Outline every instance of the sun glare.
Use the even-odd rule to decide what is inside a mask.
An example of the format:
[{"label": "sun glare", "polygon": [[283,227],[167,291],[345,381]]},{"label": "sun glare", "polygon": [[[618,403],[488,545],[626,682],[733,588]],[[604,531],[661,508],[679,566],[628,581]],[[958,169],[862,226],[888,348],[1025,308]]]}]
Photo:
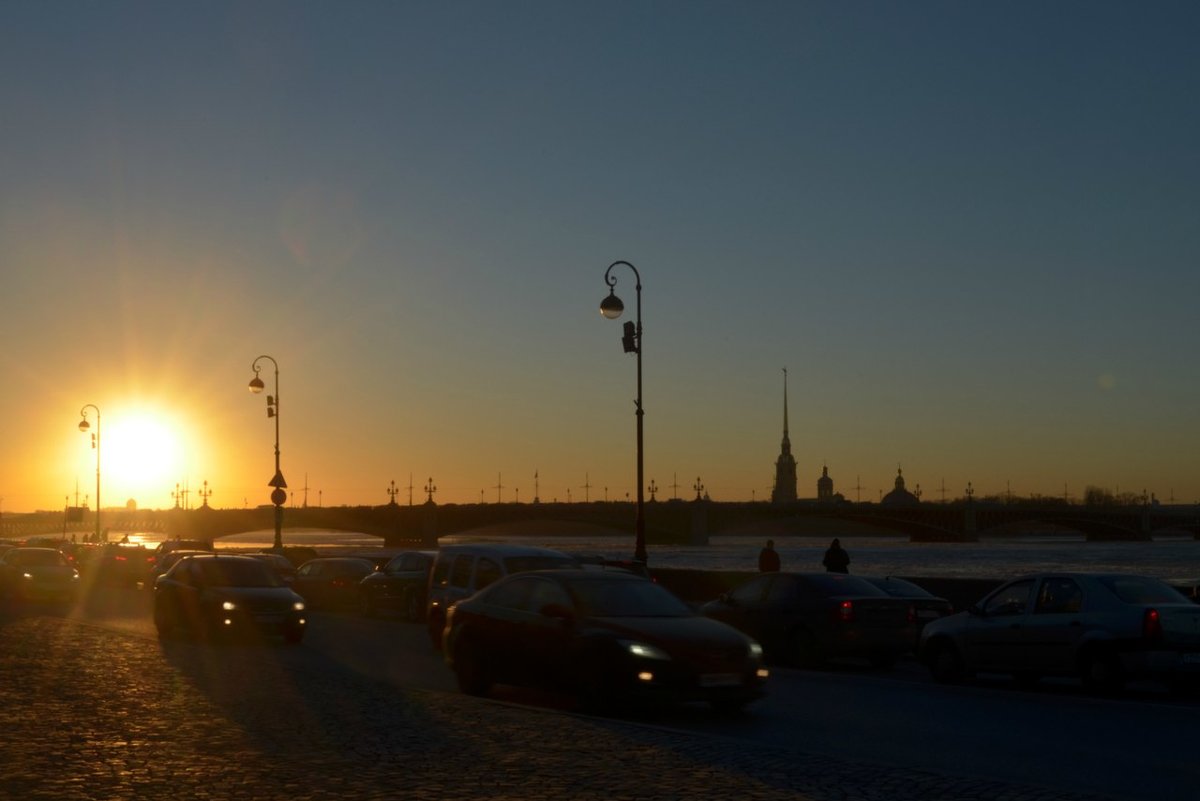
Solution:
[{"label": "sun glare", "polygon": [[182,474],[180,437],[175,426],[163,416],[153,412],[140,411],[125,417],[104,422],[102,446],[102,470],[107,486],[105,505],[121,505],[128,499],[134,499],[139,506],[151,505],[156,500],[168,494],[172,485]]}]

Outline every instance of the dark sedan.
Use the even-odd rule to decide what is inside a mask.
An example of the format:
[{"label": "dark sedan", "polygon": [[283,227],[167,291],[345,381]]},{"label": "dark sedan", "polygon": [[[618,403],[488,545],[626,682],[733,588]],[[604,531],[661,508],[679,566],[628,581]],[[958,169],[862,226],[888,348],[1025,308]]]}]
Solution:
[{"label": "dark sedan", "polygon": [[395,556],[378,570],[364,577],[359,584],[361,612],[368,617],[385,610],[398,612],[406,620],[417,622],[424,620],[429,573],[436,555],[434,551],[407,551]]},{"label": "dark sedan", "polygon": [[949,600],[935,595],[916,584],[905,579],[890,576],[886,577],[877,577],[863,576],[862,578],[883,590],[890,596],[903,599],[912,604],[916,619],[916,634],[917,639],[926,624],[954,613],[953,605]]},{"label": "dark sedan", "polygon": [[355,608],[359,603],[359,582],[375,570],[375,563],[371,558],[355,557],[319,557],[306,562],[297,569],[292,588],[304,598],[311,608],[334,609]]},{"label": "dark sedan", "polygon": [[675,702],[703,700],[720,709],[735,710],[761,695],[767,671],[761,666],[761,649],[753,639],[726,625],[699,615],[663,587],[624,572],[556,570],[513,574],[451,607],[444,634],[444,653],[464,692],[482,695],[495,683],[530,686],[574,693],[594,708],[618,707],[635,700]]},{"label": "dark sedan", "polygon": [[754,578],[702,607],[703,614],[730,624],[761,642],[768,658],[774,661],[799,666],[811,666],[831,658],[862,657],[879,667],[891,666],[903,654],[912,648],[915,636],[915,611],[908,601],[891,597],[885,592],[862,578],[839,573],[769,573]]},{"label": "dark sedan", "polygon": [[0,552],[0,601],[70,603],[76,599],[79,591],[79,573],[57,549],[36,547],[13,547]]},{"label": "dark sedan", "polygon": [[165,637],[179,629],[201,636],[255,632],[280,635],[289,643],[300,643],[306,631],[305,602],[294,592],[262,561],[244,556],[205,554],[184,557],[154,583],[154,621],[160,637]]}]

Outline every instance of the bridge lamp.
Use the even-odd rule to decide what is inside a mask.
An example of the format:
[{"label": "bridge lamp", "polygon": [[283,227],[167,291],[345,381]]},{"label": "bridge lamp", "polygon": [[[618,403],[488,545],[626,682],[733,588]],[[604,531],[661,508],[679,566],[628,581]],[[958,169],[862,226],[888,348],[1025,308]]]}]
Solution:
[{"label": "bridge lamp", "polygon": [[636,452],[637,490],[635,528],[636,534],[634,560],[643,563],[648,562],[645,539],[643,466],[644,462],[642,389],[642,337],[640,272],[628,261],[616,261],[607,268],[604,278],[610,293],[600,302],[600,313],[607,319],[613,320],[619,318],[624,311],[624,303],[615,294],[616,277],[611,274],[616,266],[624,266],[633,271],[635,278],[636,310],[636,321],[626,321],[623,326],[622,343],[624,353],[636,353],[637,396],[635,402],[636,428]]},{"label": "bridge lamp", "polygon": [[101,414],[97,406],[93,404],[85,404],[81,409],[81,420],[77,427],[81,433],[89,433],[91,426],[87,418],[87,412],[89,408],[95,411],[96,421],[95,431],[91,436],[91,443],[96,452],[96,483],[95,542],[101,543],[100,515],[101,503],[101,463],[100,452]]},{"label": "bridge lamp", "polygon": [[252,394],[259,394],[266,388],[260,374],[259,361],[266,359],[274,365],[275,390],[274,395],[267,395],[267,416],[274,419],[275,437],[274,447],[275,473],[268,485],[274,488],[270,496],[274,507],[274,550],[278,551],[282,550],[282,533],[283,505],[287,500],[287,484],[280,469],[279,416],[280,403],[279,392],[279,371],[277,361],[269,355],[263,355],[256,358],[252,364],[254,374],[247,387]]}]

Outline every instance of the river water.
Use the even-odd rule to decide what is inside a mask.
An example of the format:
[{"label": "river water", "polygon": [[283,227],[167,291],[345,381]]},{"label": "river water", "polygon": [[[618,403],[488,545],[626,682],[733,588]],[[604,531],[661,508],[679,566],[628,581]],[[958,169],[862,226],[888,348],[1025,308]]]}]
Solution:
[{"label": "river water", "polygon": [[[1065,570],[1089,572],[1125,572],[1157,577],[1179,585],[1200,585],[1200,541],[1182,537],[1163,538],[1148,542],[1099,543],[1085,541],[1082,537],[1056,534],[988,539],[973,543],[912,543],[901,537],[841,536],[842,545],[851,554],[851,573],[927,577],[1003,579],[1021,574],[1049,570]],[[740,536],[713,536],[707,546],[648,546],[649,566],[714,570],[755,570],[763,538]],[[515,536],[459,535],[442,537],[440,542],[499,541],[545,546],[571,552],[627,559],[633,556],[632,536]],[[344,532],[284,530],[284,544],[347,551],[362,549],[382,551],[378,537]],[[784,570],[819,571],[829,539],[822,537],[780,537],[774,537]],[[218,548],[268,548],[273,542],[273,531],[259,531],[224,537],[218,541]]]}]

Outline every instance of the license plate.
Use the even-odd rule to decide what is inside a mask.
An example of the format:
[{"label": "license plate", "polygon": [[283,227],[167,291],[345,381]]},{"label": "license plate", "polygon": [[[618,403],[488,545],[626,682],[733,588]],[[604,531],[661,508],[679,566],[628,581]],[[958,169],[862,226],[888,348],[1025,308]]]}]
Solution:
[{"label": "license plate", "polygon": [[699,685],[702,687],[718,687],[737,686],[741,684],[741,678],[740,674],[732,673],[718,673],[716,674],[702,674],[699,678]]}]

